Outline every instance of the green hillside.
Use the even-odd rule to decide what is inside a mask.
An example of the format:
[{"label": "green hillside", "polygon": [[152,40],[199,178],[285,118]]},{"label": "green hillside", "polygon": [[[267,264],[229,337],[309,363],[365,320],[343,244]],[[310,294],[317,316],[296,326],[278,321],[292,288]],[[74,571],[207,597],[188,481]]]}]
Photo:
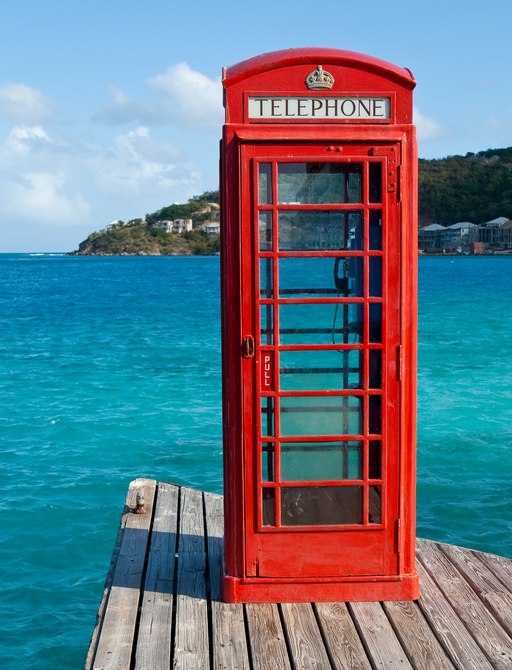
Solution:
[{"label": "green hillside", "polygon": [[[512,147],[431,160],[419,159],[419,227],[436,222],[447,225],[462,221],[469,221],[479,224],[501,216],[512,218]],[[219,236],[208,237],[203,229],[211,214],[208,210],[208,203],[219,203],[219,191],[209,191],[192,198],[186,203],[168,205],[157,211],[146,215],[145,219],[135,219],[125,223],[121,221],[88,236],[73,254],[78,255],[190,255],[219,253]],[[193,221],[193,231],[181,234],[168,233],[157,226],[160,221],[177,219],[190,217]]]},{"label": "green hillside", "polygon": [[[209,203],[219,203],[219,192],[206,192],[199,196],[195,196],[184,204],[173,204],[147,215],[144,220],[134,219],[127,222],[118,221],[104,229],[90,234],[79,246],[77,251],[72,252],[72,255],[211,255],[219,252],[219,236],[209,237],[203,229],[204,224],[210,219]],[[167,232],[158,226],[159,222],[178,218],[185,219],[191,218],[193,222],[193,230],[180,234]]]},{"label": "green hillside", "polygon": [[452,156],[437,160],[419,160],[419,227],[432,223],[451,224],[462,221],[469,221],[480,224],[500,216],[512,218],[512,148],[488,150],[474,154],[469,152],[464,156]]}]

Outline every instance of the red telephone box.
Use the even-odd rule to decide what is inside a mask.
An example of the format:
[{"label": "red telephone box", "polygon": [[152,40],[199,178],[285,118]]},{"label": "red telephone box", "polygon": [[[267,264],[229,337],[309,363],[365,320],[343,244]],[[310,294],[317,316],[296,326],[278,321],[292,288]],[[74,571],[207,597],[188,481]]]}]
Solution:
[{"label": "red telephone box", "polygon": [[418,579],[414,566],[415,526],[415,431],[417,155],[412,113],[412,91],[416,82],[409,71],[374,58],[340,50],[294,49],[260,55],[223,71],[226,117],[221,148],[223,364],[223,409],[225,476],[225,551],[224,600],[235,602],[399,600],[418,598]]}]

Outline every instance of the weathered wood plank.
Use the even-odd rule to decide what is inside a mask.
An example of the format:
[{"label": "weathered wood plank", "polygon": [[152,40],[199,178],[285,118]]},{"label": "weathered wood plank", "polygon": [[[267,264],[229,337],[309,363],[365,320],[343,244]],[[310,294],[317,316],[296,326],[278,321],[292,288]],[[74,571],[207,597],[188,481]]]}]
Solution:
[{"label": "weathered wood plank", "polygon": [[502,583],[507,591],[512,594],[512,560],[506,558],[501,556],[473,551],[472,553],[477,554],[487,567],[489,567]]},{"label": "weathered wood plank", "polygon": [[512,636],[512,593],[504,591],[502,582],[497,577],[482,560],[482,556],[475,552],[451,545],[442,544],[438,546],[463,575],[466,580],[483,601],[503,628],[507,631],[508,636]]},{"label": "weathered wood plank", "polygon": [[154,518],[151,534],[148,561],[144,587],[136,651],[135,670],[169,670],[171,661],[171,645],[174,569],[176,547],[179,488],[170,484],[161,483],[158,487]]},{"label": "weathered wood plank", "polygon": [[134,487],[129,487],[121,519],[118,533],[114,547],[111,560],[104,587],[89,648],[84,666],[84,670],[91,670],[98,643],[109,594],[112,584],[123,535],[127,520],[132,508],[136,506],[136,493]]},{"label": "weathered wood plank", "polygon": [[140,514],[132,513],[128,514],[105,613],[103,624],[93,666],[94,670],[129,670],[131,660],[145,558],[151,520],[153,502],[156,486],[156,481],[140,479],[130,483],[130,500],[135,499],[137,493],[143,493],[145,500],[146,513]]},{"label": "weathered wood plank", "polygon": [[293,667],[298,668],[318,669],[323,670],[330,667],[329,658],[327,654],[311,603],[282,603],[281,608],[285,630],[288,640]]},{"label": "weathered wood plank", "polygon": [[[418,570],[421,581],[420,602],[360,603],[314,603],[233,605],[220,601],[223,527],[223,497],[166,484],[157,485],[153,480],[138,479],[131,483],[84,670],[130,670],[134,662],[134,670],[166,670],[171,667],[195,670],[280,670],[322,668],[365,670],[387,667],[479,670],[512,668],[512,561],[506,558],[418,539]],[[145,493],[146,513],[133,514],[137,492]],[[176,621],[173,625],[173,598],[176,604]],[[153,501],[155,509],[154,524],[151,529]],[[176,547],[178,551],[177,575],[175,571]],[[207,610],[210,597],[211,618]]]},{"label": "weathered wood plank", "polygon": [[482,651],[446,599],[444,595],[420,561],[417,561],[417,570],[420,577],[421,595],[418,603],[433,630],[455,666],[461,670],[490,670],[492,667]]},{"label": "weathered wood plank", "polygon": [[335,670],[370,670],[371,666],[354,624],[345,603],[323,603],[314,603],[319,623],[331,659]]},{"label": "weathered wood plank", "polygon": [[174,670],[209,670],[209,640],[205,570],[206,564],[204,529],[203,500],[201,491],[181,487],[180,519],[180,531],[178,549],[178,563],[176,607],[176,626],[174,662]]},{"label": "weathered wood plank", "polygon": [[421,560],[428,570],[466,627],[470,632],[495,668],[502,670],[509,670],[512,666],[512,640],[495,619],[478,596],[448,558],[435,543],[421,543],[420,548]]},{"label": "weathered wood plank", "polygon": [[373,668],[379,668],[399,667],[404,669],[412,667],[380,603],[376,602],[359,602],[347,604],[352,613],[356,627],[362,639]]},{"label": "weathered wood plank", "polygon": [[290,670],[291,667],[277,604],[246,604],[246,609],[253,670]]},{"label": "weathered wood plank", "polygon": [[223,536],[223,497],[205,492],[205,515],[211,603],[212,620],[213,666],[216,670],[249,670],[250,665],[244,619],[243,606],[239,604],[230,604],[221,602],[221,587]]},{"label": "weathered wood plank", "polygon": [[453,670],[454,666],[444,650],[415,602],[407,601],[383,602],[384,609],[392,625],[396,635],[405,651],[413,667],[417,669],[432,668],[439,670]]}]

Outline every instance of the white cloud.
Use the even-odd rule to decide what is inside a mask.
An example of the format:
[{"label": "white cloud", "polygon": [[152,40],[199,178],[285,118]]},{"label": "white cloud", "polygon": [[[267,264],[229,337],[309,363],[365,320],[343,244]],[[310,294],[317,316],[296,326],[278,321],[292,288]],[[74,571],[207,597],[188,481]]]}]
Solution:
[{"label": "white cloud", "polygon": [[6,142],[6,148],[15,153],[27,153],[34,149],[34,148],[37,143],[42,141],[43,143],[50,142],[50,138],[44,129],[40,126],[15,126],[10,132]]},{"label": "white cloud", "polygon": [[183,127],[218,129],[223,120],[222,95],[221,79],[213,80],[201,73],[193,70],[187,63],[181,63],[168,68],[166,72],[148,79],[147,84],[150,90],[158,96],[157,101],[146,101],[134,100],[118,88],[111,87],[112,102],[93,116],[96,121],[109,125],[117,125],[134,121],[142,125],[151,126],[165,125],[176,122]]},{"label": "white cloud", "polygon": [[135,130],[117,136],[107,151],[97,148],[89,160],[99,189],[114,194],[154,194],[155,199],[160,198],[155,203],[154,209],[166,203],[169,193],[181,186],[188,186],[187,190],[199,180],[198,172],[184,161],[174,146],[153,140],[148,127],[140,126]]},{"label": "white cloud", "polygon": [[90,210],[79,189],[73,184],[71,167],[60,145],[52,140],[41,125],[35,126],[16,126],[11,130],[0,149],[0,219],[29,219],[39,223],[54,226],[78,225]]},{"label": "white cloud", "polygon": [[414,120],[417,130],[418,139],[421,141],[426,141],[438,139],[446,135],[446,130],[438,123],[434,120],[427,117],[422,114],[416,106],[414,109]]},{"label": "white cloud", "polygon": [[35,124],[43,122],[47,120],[54,114],[55,108],[53,102],[39,91],[31,87],[24,84],[6,82],[0,86],[0,114],[6,115],[17,123],[28,124]]},{"label": "white cloud", "polygon": [[183,62],[176,65],[169,67],[165,73],[149,79],[148,84],[154,89],[161,92],[167,97],[170,104],[170,110],[178,111],[182,121],[189,125],[218,128],[222,121],[222,91],[220,78],[213,80],[199,72],[192,70],[187,63]]},{"label": "white cloud", "polygon": [[110,87],[109,89],[113,99],[111,103],[98,112],[93,117],[94,121],[108,125],[119,125],[132,122],[143,123],[153,125],[161,125],[167,122],[167,114],[161,105],[135,101],[133,100],[121,90],[115,87]]},{"label": "white cloud", "polygon": [[15,180],[13,176],[7,184],[8,188],[0,188],[3,202],[0,211],[5,213],[55,226],[68,226],[79,225],[90,208],[79,193],[66,193],[65,190],[68,186],[66,176],[60,172],[28,172],[18,173]]}]

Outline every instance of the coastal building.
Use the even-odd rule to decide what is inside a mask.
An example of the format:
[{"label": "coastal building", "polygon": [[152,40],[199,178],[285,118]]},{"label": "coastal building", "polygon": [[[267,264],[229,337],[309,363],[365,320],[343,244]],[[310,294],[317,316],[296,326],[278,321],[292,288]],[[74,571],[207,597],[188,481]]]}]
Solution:
[{"label": "coastal building", "polygon": [[467,253],[478,254],[483,253],[506,252],[512,250],[512,221],[504,217],[498,217],[479,225],[469,222],[460,222],[446,227],[435,222],[418,230],[418,246],[421,251],[428,253]]},{"label": "coastal building", "polygon": [[419,249],[425,252],[456,252],[460,253],[469,252],[471,243],[478,241],[478,226],[471,222],[459,222],[449,226],[445,226],[435,223],[420,229],[419,234]]},{"label": "coastal building", "polygon": [[193,225],[192,219],[187,218],[185,219],[178,219],[174,220],[172,228],[172,232],[180,234],[192,231]]},{"label": "coastal building", "polygon": [[478,226],[471,222],[459,222],[446,227],[440,234],[442,250],[451,251],[455,251],[460,253],[469,251],[470,244],[478,240]]},{"label": "coastal building", "polygon": [[420,229],[418,233],[418,243],[419,249],[425,252],[435,252],[441,250],[440,243],[440,231],[444,231],[444,226],[434,223]]},{"label": "coastal building", "polygon": [[159,221],[154,224],[156,228],[162,229],[169,233],[174,233],[183,234],[181,233],[192,231],[193,226],[192,219],[177,219],[175,220],[165,220]]},{"label": "coastal building", "polygon": [[211,221],[205,225],[204,230],[206,234],[208,237],[215,236],[220,234],[220,223],[216,221]]},{"label": "coastal building", "polygon": [[504,237],[510,238],[509,234],[505,233],[508,229],[504,228],[505,224],[509,222],[505,217],[498,217],[496,218],[484,223],[479,226],[479,241],[483,242],[488,250],[495,250],[503,248],[505,243]]},{"label": "coastal building", "polygon": [[173,221],[169,220],[163,220],[156,223],[154,227],[165,230],[165,232],[169,233],[173,232]]}]

